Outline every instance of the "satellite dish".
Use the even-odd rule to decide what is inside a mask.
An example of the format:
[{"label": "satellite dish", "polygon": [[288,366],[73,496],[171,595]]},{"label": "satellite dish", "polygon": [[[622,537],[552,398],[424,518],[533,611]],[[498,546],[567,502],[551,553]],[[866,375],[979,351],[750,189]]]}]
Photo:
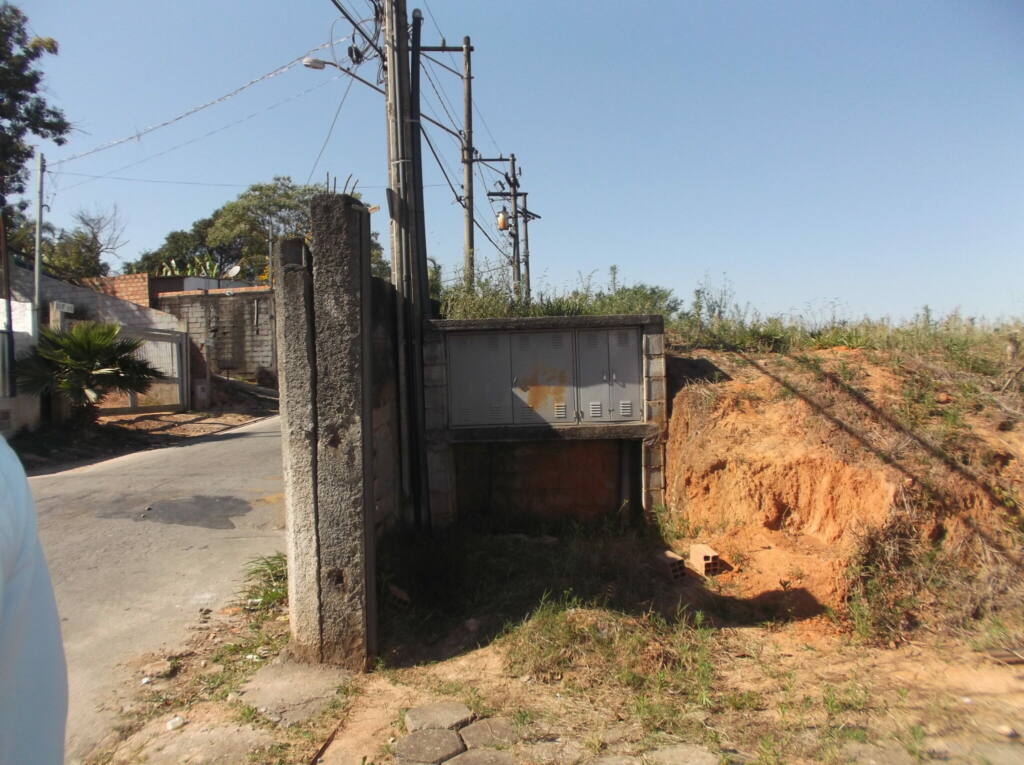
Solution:
[{"label": "satellite dish", "polygon": [[228,269],[225,273],[225,278],[232,278],[238,275],[241,269],[240,264],[235,264]]}]

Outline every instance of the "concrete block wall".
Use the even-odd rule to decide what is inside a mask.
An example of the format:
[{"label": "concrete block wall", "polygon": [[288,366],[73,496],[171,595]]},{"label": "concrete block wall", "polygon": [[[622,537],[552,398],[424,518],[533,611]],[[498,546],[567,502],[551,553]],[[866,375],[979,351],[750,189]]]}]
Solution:
[{"label": "concrete block wall", "polygon": [[424,378],[424,403],[427,438],[427,467],[429,479],[431,522],[434,527],[444,527],[454,522],[457,511],[455,491],[455,467],[452,452],[447,438],[448,416],[447,361],[444,335],[440,332],[427,332],[423,340]]},{"label": "concrete block wall", "polygon": [[665,343],[663,327],[656,325],[644,325],[642,338],[643,348],[645,420],[661,424],[660,435],[644,440],[641,457],[643,505],[648,514],[664,506],[664,445],[667,428],[667,400],[666,367],[664,355]]},{"label": "concrete block wall", "polygon": [[244,287],[239,288],[156,293],[153,304],[160,309],[180,318],[194,343],[202,349],[202,358],[217,375],[254,377],[267,370],[276,375],[275,309],[273,291],[267,287]]}]

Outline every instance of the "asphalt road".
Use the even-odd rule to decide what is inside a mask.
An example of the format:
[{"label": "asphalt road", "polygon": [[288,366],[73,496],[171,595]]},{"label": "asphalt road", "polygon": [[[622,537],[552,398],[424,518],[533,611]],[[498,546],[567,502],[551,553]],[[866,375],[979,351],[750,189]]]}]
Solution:
[{"label": "asphalt road", "polygon": [[284,550],[279,418],[273,417],[192,444],[147,451],[29,479],[37,506],[40,534],[55,588],[69,670],[68,763],[76,762],[102,738],[116,720],[119,705],[114,692],[137,680],[122,664],[143,654],[182,645],[201,607],[216,609],[227,604],[239,589],[243,565],[253,557]]}]

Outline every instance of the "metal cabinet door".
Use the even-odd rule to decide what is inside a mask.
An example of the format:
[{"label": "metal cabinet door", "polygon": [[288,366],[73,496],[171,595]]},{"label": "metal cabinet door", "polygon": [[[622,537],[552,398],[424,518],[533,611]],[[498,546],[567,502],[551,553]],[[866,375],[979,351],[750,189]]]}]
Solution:
[{"label": "metal cabinet door", "polygon": [[453,333],[448,336],[448,375],[451,421],[452,427],[509,424],[513,423],[510,378],[509,336],[501,333]]},{"label": "metal cabinet door", "polygon": [[608,331],[604,330],[585,330],[578,333],[577,352],[577,366],[580,418],[580,422],[609,422],[610,385],[609,379]]},{"label": "metal cabinet door", "polygon": [[572,333],[563,331],[515,333],[510,335],[513,406],[513,421],[517,424],[554,424],[575,422],[575,396],[573,374]]},{"label": "metal cabinet door", "polygon": [[642,386],[640,342],[639,332],[635,329],[615,329],[608,332],[609,376],[610,391],[609,414],[612,421],[633,421],[642,419]]}]

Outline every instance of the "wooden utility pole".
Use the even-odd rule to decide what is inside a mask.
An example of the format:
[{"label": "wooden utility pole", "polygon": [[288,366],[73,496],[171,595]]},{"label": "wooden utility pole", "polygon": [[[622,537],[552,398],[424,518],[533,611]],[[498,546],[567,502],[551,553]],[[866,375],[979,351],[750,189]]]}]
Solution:
[{"label": "wooden utility pole", "polygon": [[469,35],[463,38],[464,74],[464,133],[463,137],[464,193],[463,205],[465,210],[464,229],[464,280],[467,288],[473,288],[475,277],[474,212],[474,186],[473,173],[474,151],[473,141],[471,48]]}]

